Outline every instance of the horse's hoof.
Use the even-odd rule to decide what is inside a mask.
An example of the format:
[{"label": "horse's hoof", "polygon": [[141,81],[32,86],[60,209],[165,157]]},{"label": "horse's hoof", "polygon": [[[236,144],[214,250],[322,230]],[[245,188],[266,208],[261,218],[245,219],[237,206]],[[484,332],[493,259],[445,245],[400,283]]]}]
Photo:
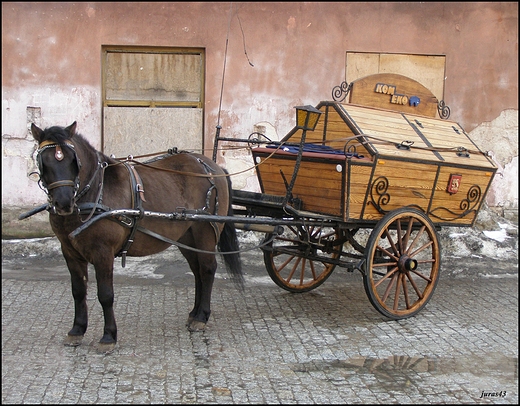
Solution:
[{"label": "horse's hoof", "polygon": [[97,352],[100,353],[105,354],[109,354],[113,352],[115,348],[116,344],[117,343],[103,343],[99,342],[97,346]]},{"label": "horse's hoof", "polygon": [[63,343],[65,346],[69,346],[74,347],[78,346],[82,343],[83,335],[67,335]]},{"label": "horse's hoof", "polygon": [[191,332],[195,332],[204,331],[206,326],[206,323],[201,321],[193,320],[192,320],[188,326],[188,330]]},{"label": "horse's hoof", "polygon": [[190,318],[189,316],[185,325],[187,327],[189,327],[192,322],[193,322],[194,318],[190,316]]}]

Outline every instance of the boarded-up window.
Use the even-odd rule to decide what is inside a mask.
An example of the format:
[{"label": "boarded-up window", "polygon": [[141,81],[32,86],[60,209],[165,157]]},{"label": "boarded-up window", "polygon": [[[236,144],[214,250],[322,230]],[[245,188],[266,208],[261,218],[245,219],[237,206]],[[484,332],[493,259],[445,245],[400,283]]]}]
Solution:
[{"label": "boarded-up window", "polygon": [[369,75],[384,73],[390,73],[404,75],[420,83],[432,92],[438,100],[444,100],[445,66],[447,58],[443,55],[392,54],[388,53],[352,52],[348,51],[346,54],[346,81],[351,82]]},{"label": "boarded-up window", "polygon": [[117,157],[142,155],[166,150],[172,148],[200,151],[203,147],[204,53],[202,49],[183,49],[128,47],[108,47],[103,47],[103,151],[108,154],[113,154]]}]

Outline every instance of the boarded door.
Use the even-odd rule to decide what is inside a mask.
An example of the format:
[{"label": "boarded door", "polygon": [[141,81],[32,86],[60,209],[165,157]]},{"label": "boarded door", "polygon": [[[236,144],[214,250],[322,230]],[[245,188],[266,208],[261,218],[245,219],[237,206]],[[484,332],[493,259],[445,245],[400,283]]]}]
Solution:
[{"label": "boarded door", "polygon": [[103,47],[103,135],[102,144],[103,152],[119,157],[134,156],[163,151],[175,147],[181,150],[188,150],[200,152],[203,148],[204,62],[204,53],[202,49],[108,47]]}]

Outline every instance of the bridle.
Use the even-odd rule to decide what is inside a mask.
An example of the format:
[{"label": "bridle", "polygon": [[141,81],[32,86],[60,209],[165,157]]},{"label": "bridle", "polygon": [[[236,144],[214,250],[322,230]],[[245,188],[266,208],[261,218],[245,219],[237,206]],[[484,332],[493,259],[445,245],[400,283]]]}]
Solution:
[{"label": "bridle", "polygon": [[[36,159],[39,172],[33,172],[39,175],[38,183],[41,189],[50,197],[49,191],[56,188],[66,186],[74,188],[74,197],[76,197],[79,187],[79,172],[81,167],[81,163],[71,142],[66,140],[64,143],[60,144],[50,140],[46,140],[39,144]],[[62,148],[67,147],[73,152],[78,169],[76,178],[73,180],[60,180],[47,185],[45,181],[42,177],[43,171],[42,153],[48,149],[55,148],[55,159],[60,162],[64,157]]]},{"label": "bridle", "polygon": [[[50,193],[51,190],[60,187],[72,187],[74,190],[74,204],[90,189],[92,181],[94,180],[99,170],[107,167],[109,163],[101,161],[99,152],[97,152],[98,162],[96,169],[91,179],[82,190],[78,193],[80,186],[80,176],[81,162],[75,150],[74,144],[70,140],[65,140],[64,143],[59,143],[49,140],[47,140],[40,143],[38,147],[36,159],[39,172],[33,172],[30,174],[37,174],[39,178],[38,183],[39,187],[47,194],[49,202],[52,204],[52,199]],[[55,147],[55,159],[60,162],[64,157],[62,148],[68,148],[73,152],[77,167],[77,174],[74,180],[60,180],[47,185],[45,181],[42,177],[43,169],[42,152]]]}]

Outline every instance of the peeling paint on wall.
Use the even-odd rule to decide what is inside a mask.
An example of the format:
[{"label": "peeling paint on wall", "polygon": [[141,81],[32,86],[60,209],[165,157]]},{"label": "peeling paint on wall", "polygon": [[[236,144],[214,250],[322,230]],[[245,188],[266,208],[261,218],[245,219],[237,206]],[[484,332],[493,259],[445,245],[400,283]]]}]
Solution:
[{"label": "peeling paint on wall", "polygon": [[[100,107],[100,99],[98,91],[83,87],[79,88],[63,89],[44,88],[26,88],[17,91],[18,98],[2,100],[2,174],[10,173],[11,176],[2,176],[2,206],[16,206],[27,207],[43,204],[46,200],[46,196],[39,187],[36,181],[29,179],[28,175],[37,169],[34,160],[34,156],[37,146],[30,131],[30,126],[33,122],[40,127],[49,127],[55,125],[65,126],[69,125],[74,121],[78,121],[78,131],[86,137],[98,150],[101,142],[100,122],[101,118],[98,114]],[[3,91],[13,95],[13,89],[5,88]]]},{"label": "peeling paint on wall", "polygon": [[513,209],[518,209],[518,110],[504,110],[497,118],[489,122],[482,123],[469,134],[470,137],[481,150],[485,152],[489,151],[491,156],[497,165],[498,169],[487,196],[486,201],[489,206]]}]

